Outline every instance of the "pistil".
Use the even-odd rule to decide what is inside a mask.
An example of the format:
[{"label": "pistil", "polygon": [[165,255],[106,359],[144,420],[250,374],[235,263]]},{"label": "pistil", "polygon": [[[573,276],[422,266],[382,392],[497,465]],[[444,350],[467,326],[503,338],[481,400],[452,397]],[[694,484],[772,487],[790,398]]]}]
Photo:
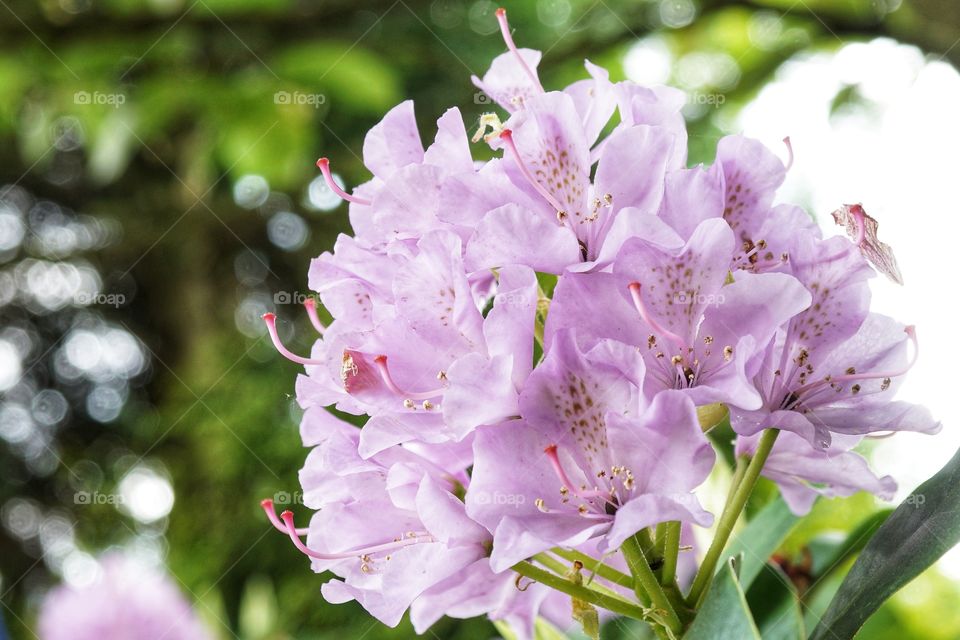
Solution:
[{"label": "pistil", "polygon": [[506,14],[506,8],[498,8],[496,11],[496,17],[499,24],[502,36],[507,47],[515,56],[519,64],[531,81],[534,86],[543,94],[544,89],[537,76],[522,57],[513,40]]},{"label": "pistil", "polygon": [[262,317],[265,323],[274,346],[280,354],[289,360],[302,365],[323,365],[324,361],[304,357],[294,354],[285,347],[280,340],[276,326],[276,314],[272,313],[265,313]]},{"label": "pistil", "polygon": [[521,173],[533,188],[556,210],[558,221],[563,222],[567,216],[563,206],[559,201],[547,188],[540,184],[527,166],[523,161],[516,146],[510,129],[503,129],[500,133],[500,137],[504,142],[507,149],[512,156]]},{"label": "pistil", "polygon": [[329,167],[329,161],[325,156],[317,160],[317,165],[320,170],[329,189],[342,199],[352,203],[367,206],[371,205],[371,201],[361,197],[352,195],[344,191],[334,180]]}]

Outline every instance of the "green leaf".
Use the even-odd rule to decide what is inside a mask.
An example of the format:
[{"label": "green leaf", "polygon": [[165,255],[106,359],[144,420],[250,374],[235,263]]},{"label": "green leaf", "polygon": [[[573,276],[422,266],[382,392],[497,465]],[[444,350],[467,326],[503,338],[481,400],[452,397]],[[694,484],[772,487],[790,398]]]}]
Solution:
[{"label": "green leaf", "polygon": [[860,552],[869,541],[875,532],[889,517],[893,513],[893,509],[883,509],[864,518],[856,528],[848,534],[846,538],[828,548],[821,554],[814,554],[813,580],[816,584],[824,577],[841,566],[848,559]]},{"label": "green leaf", "polygon": [[728,558],[743,555],[743,560],[740,576],[741,583],[748,588],[769,559],[799,520],[789,509],[784,501],[778,497],[760,511],[741,532],[734,534],[724,554]]},{"label": "green leaf", "polygon": [[685,640],[760,640],[761,636],[751,614],[742,588],[737,576],[736,568],[740,563],[740,558],[731,558],[721,564],[721,568],[714,580],[701,607],[688,632],[684,636]]},{"label": "green leaf", "polygon": [[746,594],[751,612],[764,640],[801,640],[806,637],[803,615],[798,594],[794,585],[780,567],[774,564],[766,564]]},{"label": "green leaf", "polygon": [[847,575],[822,619],[811,636],[811,640],[841,640],[852,638],[871,614],[875,612],[885,600],[928,567],[960,540],[960,450],[946,466],[916,489],[893,513],[870,540]]}]

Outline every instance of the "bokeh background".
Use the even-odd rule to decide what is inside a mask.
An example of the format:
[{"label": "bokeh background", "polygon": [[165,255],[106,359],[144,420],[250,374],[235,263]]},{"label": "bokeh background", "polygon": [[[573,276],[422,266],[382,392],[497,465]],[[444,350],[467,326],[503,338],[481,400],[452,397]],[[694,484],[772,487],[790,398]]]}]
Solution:
[{"label": "bokeh background", "polygon": [[[386,629],[354,606],[327,606],[306,561],[265,523],[257,503],[265,496],[297,505],[301,450],[292,391],[297,367],[274,355],[258,316],[277,310],[286,339],[305,352],[314,336],[297,303],[306,295],[306,264],[347,230],[345,209],[320,181],[313,161],[325,154],[346,186],[368,178],[359,157],[364,132],[394,103],[413,97],[425,136],[447,106],[458,105],[469,123],[491,107],[469,84],[503,48],[489,0],[0,0],[0,613],[12,638],[31,638],[42,594],[59,582],[83,585],[93,579],[100,551],[116,546],[168,568],[219,637],[249,640],[297,638],[408,638],[411,628]],[[945,0],[527,0],[505,2],[520,45],[544,50],[541,78],[552,88],[582,76],[583,58],[608,67],[614,78],[673,84],[687,91],[692,162],[710,162],[718,137],[742,130],[786,154],[780,138],[791,136],[797,157],[782,196],[805,205],[822,221],[842,202],[863,202],[897,252],[908,286],[875,284],[876,308],[918,325],[923,354],[902,396],[929,404],[947,425],[937,438],[904,436],[870,445],[876,466],[902,481],[901,496],[938,469],[960,442],[955,397],[957,350],[955,269],[958,205],[960,2]],[[886,605],[861,634],[864,639],[960,638],[960,558],[953,552]],[[787,556],[848,531],[880,507],[871,497],[818,504],[813,517],[790,537]],[[496,633],[485,621],[447,621],[432,629],[434,638],[489,638]]]}]

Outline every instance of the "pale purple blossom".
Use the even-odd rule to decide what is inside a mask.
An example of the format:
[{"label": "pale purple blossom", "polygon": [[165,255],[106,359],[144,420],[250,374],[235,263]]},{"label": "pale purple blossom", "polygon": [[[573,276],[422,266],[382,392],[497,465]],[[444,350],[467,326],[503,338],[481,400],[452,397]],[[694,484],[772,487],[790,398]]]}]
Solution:
[{"label": "pale purple blossom", "polygon": [[171,578],[155,568],[126,556],[112,553],[100,558],[97,574],[93,581],[82,586],[62,585],[54,588],[44,599],[39,616],[38,633],[41,640],[202,640],[214,637],[198,617],[187,598]]},{"label": "pale purple blossom", "polygon": [[[934,433],[940,426],[925,409],[892,398],[917,355],[916,330],[870,312],[869,278],[878,270],[897,274],[890,249],[875,239],[876,225],[859,209],[845,208],[854,239],[824,238],[810,215],[800,207],[777,202],[777,192],[794,158],[786,138],[787,161],[755,140],[736,135],[720,139],[714,164],[688,168],[682,91],[611,81],[606,70],[586,61],[587,76],[558,91],[545,91],[538,76],[541,52],[516,47],[503,9],[496,14],[507,49],[474,84],[505,111],[483,115],[471,138],[456,107],[440,117],[433,142],[424,148],[409,100],[392,109],[364,140],[363,161],[373,178],[349,191],[335,183],[326,157],[317,164],[332,190],[348,201],[353,236],[343,235],[310,265],[309,283],[334,321],[324,327],[311,300],[306,310],[318,336],[308,357],[289,352],[281,341],[274,313],[264,316],[271,337],[281,354],[306,367],[296,384],[304,445],[312,448],[300,476],[310,523],[298,529],[292,511],[278,515],[266,500],[267,517],[322,571],[336,575],[321,588],[328,602],[356,601],[385,624],[396,625],[406,611],[420,634],[443,615],[507,620],[522,638],[530,638],[538,615],[568,627],[563,596],[539,583],[519,589],[517,573],[526,561],[545,563],[543,554],[581,553],[622,573],[628,569],[622,544],[669,522],[688,545],[694,528],[714,521],[697,496],[717,460],[696,409],[719,403],[728,408],[738,456],[754,456],[762,430],[782,430],[763,469],[795,512],[806,512],[818,496],[845,496],[861,490],[891,498],[894,480],[875,475],[854,448],[865,436],[905,429]],[[685,586],[693,573],[693,554],[685,554],[676,576]],[[484,141],[496,157],[476,163],[469,147]],[[365,418],[361,429],[335,418],[329,408]],[[634,596],[615,579],[603,586],[622,599]]]}]

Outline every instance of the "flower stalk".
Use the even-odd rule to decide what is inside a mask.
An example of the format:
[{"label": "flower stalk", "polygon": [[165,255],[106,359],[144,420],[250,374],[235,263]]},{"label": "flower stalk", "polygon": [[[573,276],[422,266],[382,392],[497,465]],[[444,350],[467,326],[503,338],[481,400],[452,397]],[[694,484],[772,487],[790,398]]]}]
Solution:
[{"label": "flower stalk", "polygon": [[617,614],[640,620],[645,620],[649,617],[647,611],[643,608],[622,598],[601,593],[591,588],[575,584],[568,579],[554,574],[538,567],[527,561],[522,561],[512,566],[512,570],[521,575],[553,589]]},{"label": "flower stalk", "polygon": [[779,430],[769,429],[763,432],[754,454],[744,468],[742,478],[736,483],[719,520],[716,534],[699,569],[687,598],[694,607],[699,607],[713,576],[723,550],[751,494],[769,455],[779,434]]},{"label": "flower stalk", "polygon": [[632,536],[623,543],[621,550],[634,577],[634,590],[638,598],[643,601],[647,598],[662,615],[662,622],[667,629],[675,635],[679,635],[682,630],[682,624],[673,606],[656,577],[648,562],[637,536]]}]

